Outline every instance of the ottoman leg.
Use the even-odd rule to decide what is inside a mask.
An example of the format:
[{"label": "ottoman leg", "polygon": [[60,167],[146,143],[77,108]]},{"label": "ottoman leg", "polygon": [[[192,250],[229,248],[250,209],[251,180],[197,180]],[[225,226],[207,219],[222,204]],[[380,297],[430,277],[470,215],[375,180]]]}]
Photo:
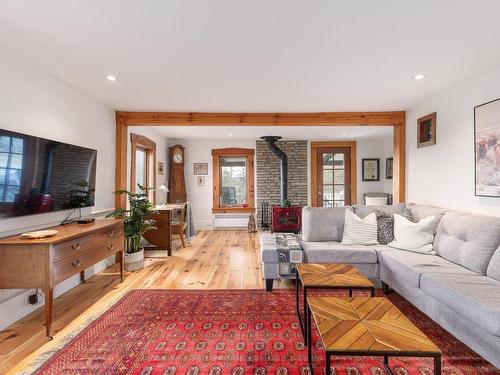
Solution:
[{"label": "ottoman leg", "polygon": [[384,294],[389,294],[391,290],[391,287],[390,289],[389,285],[382,281],[382,290]]},{"label": "ottoman leg", "polygon": [[273,285],[274,279],[267,279],[265,280],[266,284],[266,290],[267,292],[271,292],[273,288]]}]

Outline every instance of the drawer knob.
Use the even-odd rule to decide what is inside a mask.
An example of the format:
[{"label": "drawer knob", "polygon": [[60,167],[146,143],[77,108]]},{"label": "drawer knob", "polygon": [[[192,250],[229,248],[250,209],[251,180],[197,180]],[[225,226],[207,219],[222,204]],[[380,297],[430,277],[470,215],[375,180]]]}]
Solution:
[{"label": "drawer knob", "polygon": [[112,237],[114,235],[114,231],[112,230],[108,231],[107,230],[106,234],[108,237]]},{"label": "drawer knob", "polygon": [[71,247],[73,250],[78,250],[81,246],[80,242],[75,243],[77,244],[72,244]]},{"label": "drawer knob", "polygon": [[74,267],[79,267],[81,264],[81,262],[78,258],[78,260],[71,262],[71,265]]},{"label": "drawer knob", "polygon": [[114,248],[114,244],[109,244],[108,246],[107,244],[107,249],[110,250]]}]

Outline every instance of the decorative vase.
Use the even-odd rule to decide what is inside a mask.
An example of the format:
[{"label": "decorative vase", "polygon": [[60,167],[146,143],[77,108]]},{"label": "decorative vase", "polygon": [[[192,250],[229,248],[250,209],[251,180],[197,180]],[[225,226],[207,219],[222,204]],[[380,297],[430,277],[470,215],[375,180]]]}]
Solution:
[{"label": "decorative vase", "polygon": [[143,247],[140,251],[132,253],[129,253],[125,252],[124,262],[125,264],[125,270],[128,271],[134,271],[139,270],[144,268],[144,250]]}]

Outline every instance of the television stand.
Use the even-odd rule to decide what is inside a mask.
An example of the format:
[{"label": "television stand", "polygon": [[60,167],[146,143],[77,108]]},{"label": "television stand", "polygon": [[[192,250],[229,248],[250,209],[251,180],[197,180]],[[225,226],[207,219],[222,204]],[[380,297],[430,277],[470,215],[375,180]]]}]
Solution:
[{"label": "television stand", "polygon": [[59,231],[55,236],[39,239],[25,239],[18,235],[7,237],[0,240],[0,289],[24,289],[39,288],[44,291],[45,301],[46,334],[48,338],[52,339],[51,325],[52,321],[53,291],[56,284],[74,275],[79,274],[83,283],[85,269],[110,256],[117,255],[120,263],[120,270],[121,282],[124,277],[123,269],[124,255],[124,247],[123,224],[121,220],[109,219],[102,219],[88,225],[69,224],[50,228]]}]

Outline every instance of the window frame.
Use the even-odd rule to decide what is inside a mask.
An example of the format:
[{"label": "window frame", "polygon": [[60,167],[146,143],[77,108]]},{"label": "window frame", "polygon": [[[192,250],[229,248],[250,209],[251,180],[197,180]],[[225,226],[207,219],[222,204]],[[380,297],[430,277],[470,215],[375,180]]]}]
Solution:
[{"label": "window frame", "polygon": [[[156,143],[144,136],[134,133],[130,133],[131,145],[131,162],[130,189],[133,193],[137,193],[137,187],[135,183],[136,173],[136,152],[138,148],[146,151],[146,188],[156,188]],[[152,203],[156,205],[156,195],[154,189],[149,192],[149,198]]]},{"label": "window frame", "polygon": [[[222,148],[218,149],[212,149],[213,184],[213,204],[212,213],[250,213],[255,211],[254,178],[254,160],[255,150],[253,149],[239,148]],[[222,183],[221,179],[222,177],[220,165],[220,161],[221,157],[246,157],[246,186],[248,207],[240,206],[227,206],[221,207],[220,200],[220,196]]]}]

